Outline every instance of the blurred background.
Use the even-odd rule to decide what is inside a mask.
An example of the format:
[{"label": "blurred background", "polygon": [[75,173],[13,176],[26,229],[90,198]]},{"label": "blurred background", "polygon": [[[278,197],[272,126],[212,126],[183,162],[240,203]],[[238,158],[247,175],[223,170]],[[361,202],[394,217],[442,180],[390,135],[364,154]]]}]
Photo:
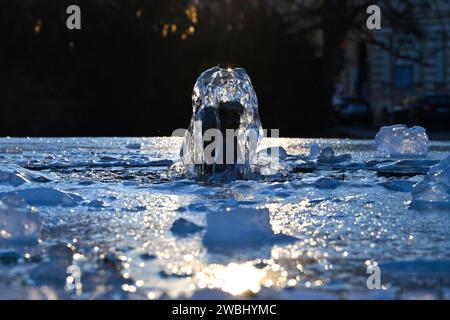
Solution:
[{"label": "blurred background", "polygon": [[[392,0],[380,1],[350,0],[132,0],[60,0],[2,0],[0,4],[0,136],[145,136],[170,135],[174,129],[187,127],[191,114],[191,92],[196,79],[202,71],[213,66],[245,68],[250,76],[257,94],[263,126],[268,129],[280,129],[281,136],[300,137],[373,137],[378,126],[391,123],[419,124],[447,139],[450,126],[450,44],[448,35],[450,28],[450,2],[445,0]],[[368,30],[366,8],[372,4],[378,4],[382,11],[382,30]],[[68,30],[66,26],[66,9],[71,3],[81,7],[81,30]]]}]

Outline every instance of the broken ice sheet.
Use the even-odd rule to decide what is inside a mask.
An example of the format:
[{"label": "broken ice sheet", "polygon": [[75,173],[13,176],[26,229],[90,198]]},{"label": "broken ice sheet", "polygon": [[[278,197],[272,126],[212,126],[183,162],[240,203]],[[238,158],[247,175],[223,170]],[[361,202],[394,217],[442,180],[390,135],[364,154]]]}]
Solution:
[{"label": "broken ice sheet", "polygon": [[450,207],[450,156],[441,161],[438,165],[431,167],[430,172],[424,178],[424,179],[413,187],[412,194],[413,199],[412,204],[415,207],[431,206],[440,207]]},{"label": "broken ice sheet", "polygon": [[[250,180],[210,183],[155,176],[156,183],[142,185],[138,188],[121,184],[127,175],[153,176],[153,168],[133,169],[134,164],[145,165],[152,159],[177,159],[182,138],[150,138],[131,140],[127,138],[85,138],[53,140],[32,138],[8,144],[20,145],[25,155],[0,155],[0,170],[8,172],[0,186],[2,192],[44,187],[77,194],[83,198],[75,207],[37,205],[43,228],[40,238],[43,242],[26,251],[8,248],[6,259],[19,261],[8,265],[0,263],[0,297],[15,298],[13,290],[33,290],[37,292],[44,288],[58,298],[96,299],[148,297],[152,299],[184,298],[196,292],[206,298],[212,298],[206,290],[218,283],[217,294],[225,295],[224,291],[237,293],[254,288],[252,298],[316,298],[316,289],[325,297],[341,298],[340,288],[348,289],[348,297],[354,297],[365,283],[364,260],[375,259],[382,265],[392,262],[448,261],[450,247],[448,209],[415,211],[408,209],[406,202],[411,199],[409,184],[420,182],[431,167],[450,154],[450,141],[434,142],[427,159],[374,159],[374,141],[292,139],[266,140],[262,147],[281,145],[289,151],[289,157],[283,162],[295,169],[279,179]],[[241,207],[269,208],[272,233],[283,232],[298,237],[295,243],[264,243],[238,250],[238,242],[213,252],[201,242],[206,230],[180,238],[170,231],[173,222],[182,217],[201,226],[206,225],[206,218],[211,211],[233,212]],[[51,280],[55,277],[72,277],[66,271],[70,263],[53,263],[52,268],[47,268],[48,248],[56,243],[72,246],[73,255],[82,254],[82,258],[73,261],[81,270],[82,296],[77,296],[75,291],[66,291],[59,281],[55,287]],[[314,143],[331,147],[339,154],[352,154],[353,161],[340,164],[317,164],[317,157],[309,159],[308,147]],[[136,152],[124,147],[131,142],[140,142],[148,154],[148,159],[131,157]],[[450,297],[449,288],[442,287],[441,276],[430,287],[438,297]],[[408,291],[421,280],[405,276],[405,281],[391,282],[403,287],[393,289]],[[28,181],[15,186],[10,183],[9,173],[15,174],[17,168]],[[31,172],[13,166],[23,162],[44,166]],[[396,173],[400,176],[388,182],[377,174],[378,167],[385,172]],[[343,183],[334,189],[319,189],[315,183],[334,186],[327,177]],[[49,153],[63,166],[42,163]],[[52,180],[44,184],[40,179],[33,179],[32,173],[49,176]],[[255,268],[266,273],[263,281],[258,278]],[[38,268],[42,275],[52,272],[48,281],[39,277]],[[26,253],[32,254],[25,264],[20,262]],[[99,258],[109,252],[114,252],[117,257]],[[161,269],[169,275],[165,280],[160,275]],[[270,296],[266,290],[266,283],[271,283]],[[12,171],[6,170],[2,163],[11,165]],[[39,282],[28,282],[34,269],[33,279]],[[25,210],[26,206],[18,205],[17,210]],[[232,227],[222,232],[233,233]],[[287,289],[289,282],[297,283]],[[82,166],[91,163],[98,167]],[[372,299],[372,293],[363,296]],[[125,167],[116,169],[118,163]],[[401,274],[389,273],[394,277]]]},{"label": "broken ice sheet", "polygon": [[36,187],[38,188],[29,188],[10,192],[0,193],[0,199],[7,199],[13,197],[18,197],[24,200],[28,205],[41,206],[55,206],[72,207],[77,205],[84,199],[76,194],[69,193],[52,188]]},{"label": "broken ice sheet", "polygon": [[426,156],[428,152],[430,143],[426,130],[423,127],[417,126],[410,128],[404,125],[394,125],[390,126],[382,127],[376,135],[375,140],[378,155],[384,157],[418,156]]}]

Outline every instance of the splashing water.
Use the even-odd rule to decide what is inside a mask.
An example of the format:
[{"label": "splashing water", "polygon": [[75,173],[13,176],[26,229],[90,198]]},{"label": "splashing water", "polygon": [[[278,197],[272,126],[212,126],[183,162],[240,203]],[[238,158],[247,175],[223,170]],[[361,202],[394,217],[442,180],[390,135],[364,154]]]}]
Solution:
[{"label": "splashing water", "polygon": [[[238,178],[245,178],[256,169],[256,151],[263,136],[263,132],[258,112],[258,103],[256,95],[247,72],[241,68],[231,70],[215,67],[202,73],[195,83],[192,97],[193,113],[189,127],[186,133],[181,152],[182,159],[187,176],[196,178],[213,174],[227,172]],[[210,129],[213,129],[214,141],[216,148],[211,149],[212,138]]]}]

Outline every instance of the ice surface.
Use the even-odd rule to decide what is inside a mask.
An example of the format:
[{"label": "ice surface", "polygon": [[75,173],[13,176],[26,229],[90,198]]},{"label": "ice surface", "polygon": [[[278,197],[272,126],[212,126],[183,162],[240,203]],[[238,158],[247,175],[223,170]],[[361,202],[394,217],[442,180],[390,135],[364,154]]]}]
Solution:
[{"label": "ice surface", "polygon": [[432,261],[420,260],[418,261],[401,261],[382,264],[380,266],[381,271],[382,269],[383,280],[397,285],[408,285],[412,279],[415,279],[417,284],[424,286],[428,283],[433,283],[440,282],[442,286],[450,286],[450,260],[442,260]]},{"label": "ice surface", "polygon": [[293,241],[296,238],[282,234],[274,234],[270,221],[270,214],[269,210],[265,209],[237,208],[231,208],[222,212],[214,212],[207,215],[207,231],[203,239],[203,243],[207,248],[212,250],[220,248],[220,250],[250,246],[256,246]]},{"label": "ice surface", "polygon": [[438,165],[431,167],[430,171],[424,178],[424,179],[413,187],[412,194],[413,199],[412,204],[415,206],[439,206],[450,207],[450,156],[441,161]]},{"label": "ice surface", "polygon": [[106,205],[105,204],[103,201],[97,199],[90,201],[88,204],[89,207],[94,208],[102,208]]},{"label": "ice surface", "polygon": [[37,244],[37,240],[39,239],[41,230],[41,223],[36,213],[32,212],[25,206],[15,203],[7,204],[0,200],[0,249],[7,249],[18,246],[20,249],[24,246]]},{"label": "ice surface", "polygon": [[219,129],[222,133],[225,142],[227,129],[237,130],[238,134],[235,155],[240,154],[242,162],[239,166],[233,165],[232,168],[238,170],[238,174],[242,176],[248,175],[252,169],[252,164],[256,164],[256,151],[263,136],[263,132],[258,112],[258,101],[249,77],[246,71],[242,68],[232,69],[223,69],[216,67],[203,72],[198,79],[194,87],[192,98],[193,115],[181,150],[182,160],[186,167],[188,175],[195,177],[223,170],[224,166],[219,163],[225,163],[226,155],[217,153],[215,162],[207,165],[204,150],[203,134],[209,129]]},{"label": "ice surface", "polygon": [[36,188],[31,188],[14,191],[12,192],[0,193],[0,200],[18,196],[23,199],[26,203],[30,205],[41,206],[61,206],[70,207],[78,205],[83,199],[83,198],[75,194],[70,193],[51,188],[38,187]]},{"label": "ice surface", "polygon": [[375,141],[377,149],[377,155],[385,157],[414,156],[425,156],[428,152],[430,143],[426,131],[423,127],[417,126],[410,128],[404,125],[394,125],[390,126],[382,127],[377,134],[375,138]]},{"label": "ice surface", "polygon": [[35,284],[39,285],[43,285],[55,287],[64,287],[66,283],[67,274],[68,268],[72,263],[72,259],[73,253],[66,245],[60,244],[50,246],[48,250],[45,261],[41,264],[35,269],[31,272],[30,277]]},{"label": "ice surface", "polygon": [[[9,173],[0,185],[1,200],[11,212],[30,213],[42,227],[32,238],[33,247],[1,238],[0,261],[0,298],[24,297],[74,299],[120,298],[125,299],[162,299],[195,297],[212,299],[216,294],[199,288],[215,288],[218,297],[226,289],[230,298],[273,299],[322,298],[396,298],[409,296],[416,286],[424,286],[433,298],[449,297],[448,274],[429,272],[433,266],[422,268],[423,261],[450,261],[450,221],[447,217],[448,207],[429,207],[425,210],[408,204],[412,196],[407,191],[411,185],[419,183],[431,168],[450,155],[450,142],[434,141],[426,159],[393,159],[376,157],[374,141],[326,139],[263,139],[261,147],[281,146],[290,153],[284,162],[293,171],[284,171],[279,175],[228,181],[200,181],[164,175],[167,167],[150,165],[155,161],[178,160],[183,138],[56,138],[0,139],[0,146],[20,146],[24,154],[0,154],[0,170]],[[364,290],[368,275],[363,271],[367,260],[376,260],[382,267],[385,263],[408,261],[408,269],[415,268],[414,275],[403,278],[402,265],[397,272],[387,270],[393,287],[388,290]],[[43,187],[82,197],[76,206],[42,205],[36,202],[38,214],[34,214],[17,191]],[[311,144],[331,147],[338,154],[352,154],[352,161],[339,163],[317,163],[318,152],[315,157],[308,157]],[[179,217],[205,227],[204,231],[191,234],[181,239],[170,230]],[[239,219],[232,214],[244,208],[260,213],[259,208],[270,211],[270,221],[262,232],[250,232],[263,223],[255,222],[254,213]],[[214,241],[214,230],[225,235],[219,243],[204,243],[208,217],[219,213],[228,214],[225,224],[216,221],[208,236]],[[272,236],[279,233],[292,235],[298,239],[292,242],[279,241]],[[259,285],[262,289],[248,297],[236,294]],[[28,182],[12,185],[9,179],[20,173]],[[77,277],[82,283],[81,295],[72,289]],[[142,144],[142,151],[125,148],[130,142]],[[265,276],[261,282],[254,277],[255,273]],[[241,235],[233,239],[235,229]],[[397,177],[387,179],[384,174]],[[271,289],[264,287],[271,282]],[[26,165],[30,170],[21,169]]]}]

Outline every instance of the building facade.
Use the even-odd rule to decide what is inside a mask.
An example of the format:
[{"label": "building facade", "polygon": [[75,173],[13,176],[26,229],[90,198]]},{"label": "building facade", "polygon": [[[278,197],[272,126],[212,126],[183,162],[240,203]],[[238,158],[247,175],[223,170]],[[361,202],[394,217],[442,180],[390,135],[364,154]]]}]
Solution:
[{"label": "building facade", "polygon": [[[337,94],[345,96],[357,96],[365,98],[370,102],[376,124],[382,123],[385,119],[385,115],[388,109],[399,104],[410,96],[430,94],[450,94],[450,0],[433,1],[433,9],[426,13],[418,11],[415,18],[423,31],[424,36],[421,40],[412,35],[405,34],[397,35],[391,28],[382,26],[381,30],[372,31],[377,44],[371,44],[359,39],[349,36],[344,53],[344,67],[337,85]],[[394,52],[385,48],[396,48]]]}]

